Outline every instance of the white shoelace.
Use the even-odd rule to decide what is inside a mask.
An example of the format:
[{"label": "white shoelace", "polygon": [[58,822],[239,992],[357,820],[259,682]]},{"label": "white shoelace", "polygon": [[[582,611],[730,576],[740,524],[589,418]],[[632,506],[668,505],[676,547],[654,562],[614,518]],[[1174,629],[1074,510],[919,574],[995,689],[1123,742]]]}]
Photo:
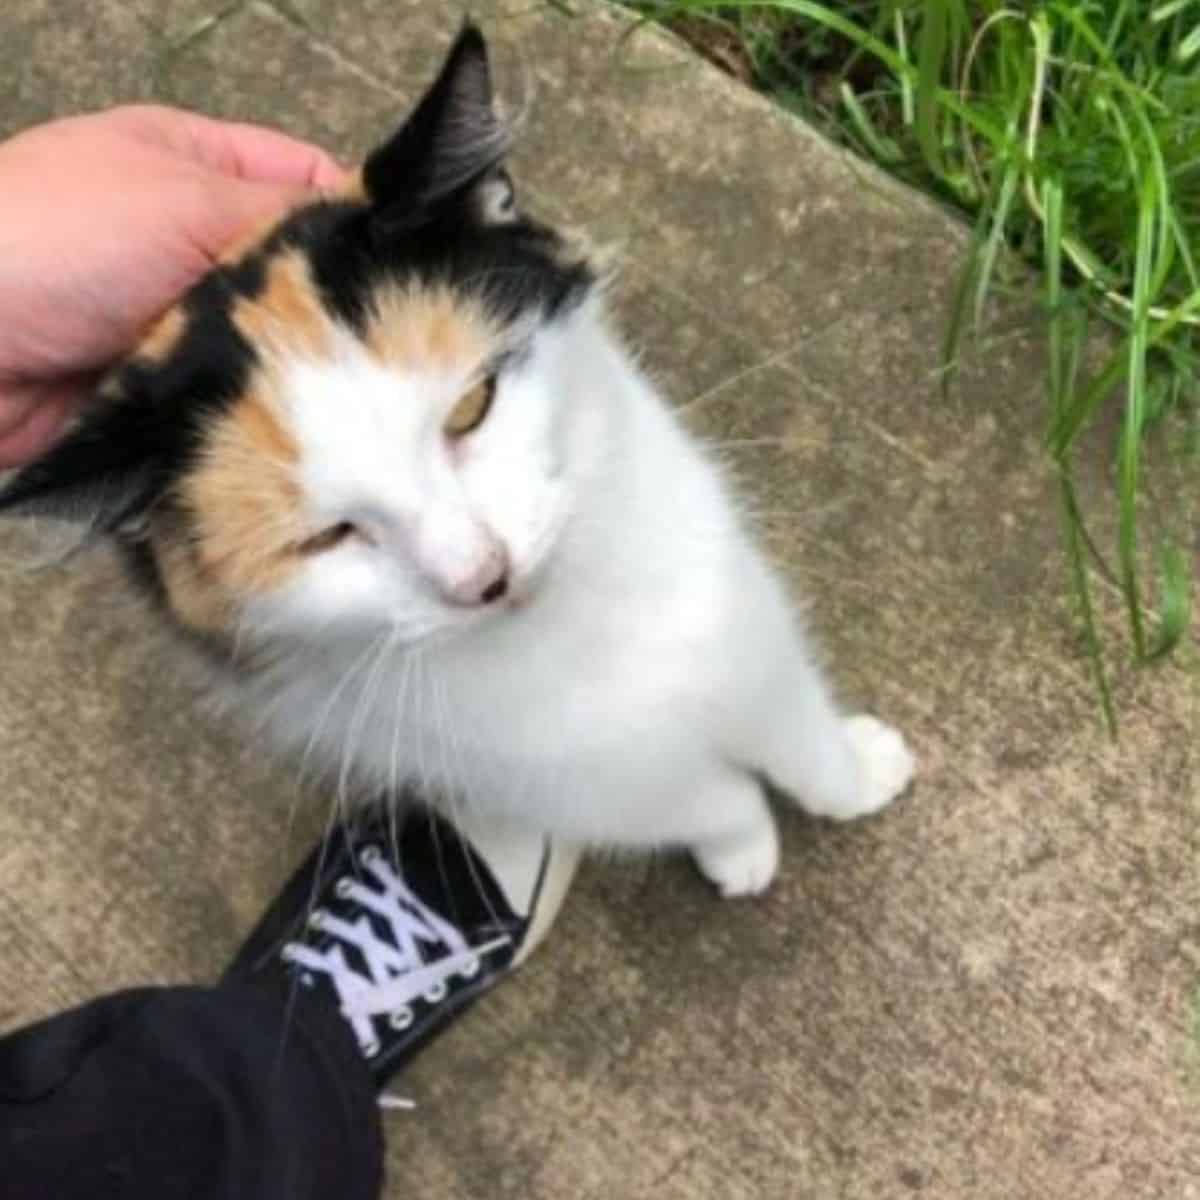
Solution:
[{"label": "white shoelace", "polygon": [[[480,971],[481,957],[511,942],[505,935],[472,948],[458,929],[426,905],[407,886],[376,846],[367,846],[357,860],[378,886],[378,890],[359,879],[343,876],[334,887],[337,895],[370,911],[386,923],[391,941],[380,937],[366,912],[350,922],[320,908],[310,913],[309,924],[329,937],[323,950],[298,942],[287,943],[282,951],[283,958],[309,972],[327,976],[336,988],[342,1012],[352,1027],[364,1056],[373,1058],[381,1048],[374,1024],[375,1018],[386,1016],[393,1029],[404,1030],[416,1017],[411,1006],[419,997],[434,1005],[446,997],[449,983],[456,974],[468,980]],[[366,974],[350,966],[344,946],[356,947],[366,966]],[[427,963],[421,949],[422,945],[446,950],[445,956]]]}]

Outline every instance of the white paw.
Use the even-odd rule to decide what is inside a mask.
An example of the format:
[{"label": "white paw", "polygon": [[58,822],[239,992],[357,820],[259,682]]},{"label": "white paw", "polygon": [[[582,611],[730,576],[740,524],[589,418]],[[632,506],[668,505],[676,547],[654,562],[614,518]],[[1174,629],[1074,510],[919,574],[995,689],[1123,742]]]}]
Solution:
[{"label": "white paw", "polygon": [[779,862],[779,839],[773,820],[764,823],[745,835],[691,847],[693,856],[701,872],[717,887],[724,898],[757,895],[766,891],[776,874]]},{"label": "white paw", "polygon": [[899,731],[870,715],[860,714],[846,719],[844,728],[859,765],[859,782],[858,793],[853,804],[828,815],[840,820],[846,820],[875,813],[885,807],[902,793],[914,776],[915,760],[903,736]]}]

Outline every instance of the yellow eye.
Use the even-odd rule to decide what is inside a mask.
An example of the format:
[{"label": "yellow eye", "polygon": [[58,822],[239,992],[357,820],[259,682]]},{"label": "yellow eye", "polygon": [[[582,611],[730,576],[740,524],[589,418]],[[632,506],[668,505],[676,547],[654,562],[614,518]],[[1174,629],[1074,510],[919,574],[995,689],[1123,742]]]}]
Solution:
[{"label": "yellow eye", "polygon": [[357,534],[357,529],[351,522],[340,522],[319,532],[299,543],[295,547],[297,553],[303,556],[314,556],[332,549]]},{"label": "yellow eye", "polygon": [[459,438],[478,428],[487,416],[493,403],[496,389],[496,379],[493,375],[482,380],[461,397],[445,422],[444,431],[450,438]]}]

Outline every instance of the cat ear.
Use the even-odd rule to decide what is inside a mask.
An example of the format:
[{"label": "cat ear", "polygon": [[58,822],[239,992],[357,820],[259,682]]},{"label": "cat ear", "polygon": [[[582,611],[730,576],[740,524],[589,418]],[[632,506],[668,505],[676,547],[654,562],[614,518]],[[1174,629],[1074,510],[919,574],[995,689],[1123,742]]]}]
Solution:
[{"label": "cat ear", "polygon": [[492,81],[485,39],[478,28],[468,22],[458,34],[439,75],[399,130],[369,156],[362,172],[366,191],[389,224],[421,223],[439,203],[476,184],[475,213],[484,222],[512,219],[512,185],[506,174],[497,168],[510,147],[510,133],[495,111]]},{"label": "cat ear", "polygon": [[41,458],[19,471],[0,491],[0,515],[53,517],[86,525],[92,534],[108,533],[134,524],[152,503],[159,489],[161,453],[153,421],[144,406],[118,399],[86,413],[75,428]]}]

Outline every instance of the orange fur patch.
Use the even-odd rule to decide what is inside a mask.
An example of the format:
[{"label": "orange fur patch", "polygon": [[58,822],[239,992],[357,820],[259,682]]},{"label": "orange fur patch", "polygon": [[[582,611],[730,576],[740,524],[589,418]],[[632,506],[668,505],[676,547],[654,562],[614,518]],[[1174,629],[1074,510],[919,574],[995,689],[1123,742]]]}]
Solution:
[{"label": "orange fur patch", "polygon": [[194,560],[188,609],[211,612],[221,608],[211,595],[196,596],[197,590],[227,597],[268,591],[282,584],[299,567],[295,543],[308,533],[303,520],[301,492],[294,473],[300,450],[278,416],[270,370],[260,368],[250,386],[209,432],[203,457],[181,483],[180,496],[191,516]]},{"label": "orange fur patch", "polygon": [[162,363],[171,356],[185,332],[187,324],[186,318],[181,308],[173,307],[161,316],[150,328],[138,345],[134,353],[134,358],[156,364]]},{"label": "orange fur patch", "polygon": [[234,324],[253,346],[279,354],[300,353],[316,358],[328,354],[333,334],[333,323],[321,303],[307,260],[299,250],[289,250],[274,257],[267,266],[264,287],[255,298],[240,297],[233,306],[231,317]]},{"label": "orange fur patch", "polygon": [[358,168],[351,172],[340,187],[334,192],[334,196],[340,199],[365,202],[369,200],[362,169]]},{"label": "orange fur patch", "polygon": [[207,634],[219,634],[227,632],[232,616],[231,596],[201,566],[193,543],[184,532],[174,530],[154,536],[153,547],[169,608],[184,627]]},{"label": "orange fur patch", "polygon": [[500,347],[501,330],[497,323],[488,316],[480,304],[445,287],[423,288],[394,286],[382,289],[374,296],[363,340],[369,352],[382,363],[408,368],[427,366],[452,367],[466,371],[477,369]]}]

